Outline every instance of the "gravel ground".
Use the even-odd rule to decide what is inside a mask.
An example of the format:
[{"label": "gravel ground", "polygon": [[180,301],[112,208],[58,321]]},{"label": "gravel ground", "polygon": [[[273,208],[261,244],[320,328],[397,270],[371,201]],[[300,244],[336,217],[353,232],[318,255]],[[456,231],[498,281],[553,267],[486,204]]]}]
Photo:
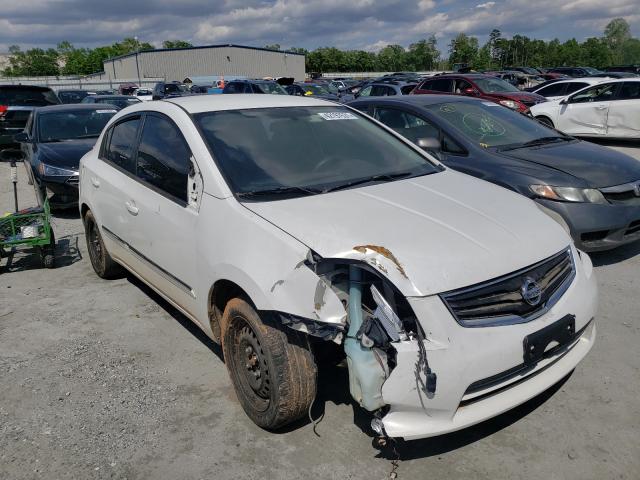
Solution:
[{"label": "gravel ground", "polygon": [[[349,401],[346,372],[338,368],[322,372],[314,415],[325,414],[315,436],[308,421],[302,421],[279,434],[266,433],[250,422],[237,402],[218,347],[150,290],[133,278],[104,282],[94,274],[88,261],[81,223],[74,211],[54,217],[54,228],[58,241],[58,269],[41,270],[35,254],[18,253],[0,278],[0,479],[205,479],[388,478],[395,452],[375,450],[367,433],[367,417]],[[443,478],[639,479],[640,475],[640,329],[637,318],[640,305],[640,245],[635,245],[593,256],[600,288],[599,337],[592,352],[565,382],[507,414],[472,428],[438,438],[396,444],[400,460],[398,478]],[[13,204],[8,165],[0,162],[0,211],[10,210]],[[20,205],[27,206],[36,202],[20,168]],[[629,144],[617,147],[640,159],[640,148]]]}]

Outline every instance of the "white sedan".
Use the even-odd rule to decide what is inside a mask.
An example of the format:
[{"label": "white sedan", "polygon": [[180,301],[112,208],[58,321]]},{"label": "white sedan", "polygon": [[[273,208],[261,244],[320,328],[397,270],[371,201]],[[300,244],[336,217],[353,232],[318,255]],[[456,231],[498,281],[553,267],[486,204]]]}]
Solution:
[{"label": "white sedan", "polygon": [[640,139],[640,79],[621,79],[604,81],[594,85],[586,87],[564,98],[531,106],[531,114],[543,123],[570,135],[592,137],[600,137]]},{"label": "white sedan", "polygon": [[101,278],[115,277],[123,267],[149,285],[223,347],[224,357],[237,397],[248,416],[260,427],[274,430],[307,414],[316,394],[318,366],[315,352],[333,352],[337,363],[346,355],[350,382],[339,383],[372,417],[372,428],[378,435],[416,439],[458,430],[497,415],[532,398],[568,375],[591,349],[595,339],[596,283],[589,257],[576,249],[566,231],[524,196],[449,169],[415,145],[373,119],[349,107],[313,98],[273,95],[216,95],[175,98],[133,105],[119,112],[105,127],[94,149],[81,160],[79,201],[92,267]]}]

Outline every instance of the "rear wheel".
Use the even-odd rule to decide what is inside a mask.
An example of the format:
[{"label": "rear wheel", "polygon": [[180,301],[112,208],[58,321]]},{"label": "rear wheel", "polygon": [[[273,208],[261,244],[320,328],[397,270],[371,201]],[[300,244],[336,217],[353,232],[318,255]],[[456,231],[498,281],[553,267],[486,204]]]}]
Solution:
[{"label": "rear wheel", "polygon": [[543,116],[538,116],[540,117],[535,117],[538,122],[542,123],[542,124],[551,128],[555,128],[553,123],[552,120],[547,117]]},{"label": "rear wheel", "polygon": [[262,319],[251,305],[243,299],[236,298],[230,301],[225,308],[221,324],[222,329],[224,358],[238,398],[247,415],[259,426],[266,429],[276,429],[302,417],[307,411],[316,394],[316,384],[317,368],[307,340],[303,334],[280,325],[267,316]]},{"label": "rear wheel", "polygon": [[83,219],[88,252],[94,270],[99,277],[106,279],[110,279],[119,277],[124,273],[123,268],[112,259],[107,250],[104,244],[97,224],[91,211],[89,209]]}]

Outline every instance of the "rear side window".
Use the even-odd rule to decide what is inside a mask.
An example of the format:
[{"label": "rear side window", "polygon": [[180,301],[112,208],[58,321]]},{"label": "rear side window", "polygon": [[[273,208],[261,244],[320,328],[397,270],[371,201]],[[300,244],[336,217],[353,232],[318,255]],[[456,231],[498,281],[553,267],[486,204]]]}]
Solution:
[{"label": "rear side window", "polygon": [[436,80],[431,80],[424,83],[421,87],[421,89],[428,90],[443,92],[451,93],[452,89],[452,80],[448,79],[438,79]]},{"label": "rear side window", "polygon": [[636,81],[637,82],[624,82],[615,100],[640,100],[640,82]]},{"label": "rear side window", "polygon": [[406,85],[402,87],[401,86],[401,91],[402,95],[406,95],[411,93],[415,87],[415,85]]},{"label": "rear side window", "polygon": [[183,202],[187,202],[187,184],[191,153],[179,129],[171,122],[163,117],[152,115],[147,115],[144,124],[137,155],[137,176],[142,180],[170,196]]},{"label": "rear side window", "polygon": [[111,130],[109,145],[105,153],[107,159],[119,167],[130,172],[135,172],[135,163],[132,157],[137,138],[137,134],[141,119],[137,117],[126,120],[115,125]]},{"label": "rear side window", "polygon": [[16,87],[0,87],[0,105],[31,106],[43,106],[59,104],[60,101],[53,91],[48,89],[24,87],[14,88]]}]

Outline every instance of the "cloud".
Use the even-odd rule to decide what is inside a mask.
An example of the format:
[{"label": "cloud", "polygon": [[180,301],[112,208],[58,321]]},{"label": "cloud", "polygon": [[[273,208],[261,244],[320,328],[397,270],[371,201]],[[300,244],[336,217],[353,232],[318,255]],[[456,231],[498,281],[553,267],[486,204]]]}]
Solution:
[{"label": "cloud", "polygon": [[158,46],[166,39],[183,39],[196,44],[235,43],[259,46],[276,43],[284,47],[296,46],[311,49],[323,46],[335,46],[345,49],[377,50],[389,43],[407,45],[435,33],[441,50],[445,50],[449,39],[461,32],[478,36],[482,42],[493,28],[498,28],[506,35],[519,34],[546,39],[557,37],[563,40],[573,37],[580,39],[601,35],[604,25],[613,18],[621,16],[629,19],[634,34],[640,37],[637,0],[568,0],[562,4],[554,0],[514,0],[492,1],[474,0],[284,0],[219,0],[212,2],[192,0],[22,0],[17,3],[4,0],[0,22],[0,49],[10,45],[53,47],[62,40],[67,40],[77,46],[93,46],[110,44],[123,38],[136,36]]}]

